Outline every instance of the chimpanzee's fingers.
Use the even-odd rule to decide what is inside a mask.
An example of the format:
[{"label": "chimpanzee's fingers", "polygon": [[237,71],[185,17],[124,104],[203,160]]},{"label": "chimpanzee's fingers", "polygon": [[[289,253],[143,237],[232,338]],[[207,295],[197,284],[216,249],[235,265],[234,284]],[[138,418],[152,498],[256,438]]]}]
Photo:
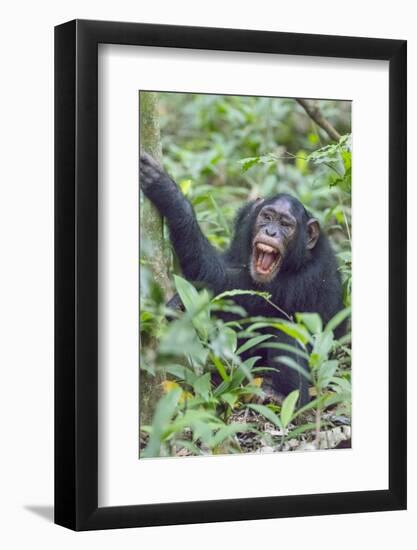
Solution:
[{"label": "chimpanzee's fingers", "polygon": [[160,178],[164,173],[162,168],[150,155],[146,153],[142,153],[140,156],[139,169],[139,174],[144,182],[150,183],[150,180],[156,180]]},{"label": "chimpanzee's fingers", "polygon": [[146,167],[146,166],[153,167],[155,170],[162,171],[162,167],[160,165],[152,156],[145,152],[140,153],[140,164]]}]

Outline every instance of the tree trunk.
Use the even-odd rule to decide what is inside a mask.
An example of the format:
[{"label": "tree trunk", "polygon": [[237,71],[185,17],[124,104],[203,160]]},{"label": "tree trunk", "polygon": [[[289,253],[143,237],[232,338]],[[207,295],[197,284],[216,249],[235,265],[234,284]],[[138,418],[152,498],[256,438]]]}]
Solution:
[{"label": "tree trunk", "polygon": [[[147,239],[151,253],[146,259],[156,282],[162,289],[166,298],[170,297],[172,293],[165,260],[165,250],[163,238],[163,221],[157,210],[149,200],[143,197],[140,207],[140,233]],[[146,151],[155,158],[158,162],[162,163],[162,152],[160,136],[157,94],[153,92],[140,92],[139,104],[140,108],[140,149]],[[161,383],[165,377],[160,373],[152,376],[140,368],[140,422],[142,426],[151,422],[155,407],[162,393]],[[152,338],[146,345],[156,349],[157,341]]]},{"label": "tree trunk", "polygon": [[[152,256],[147,258],[156,281],[162,289],[166,297],[170,297],[171,291],[171,287],[167,271],[165,259],[165,250],[163,238],[163,221],[158,211],[148,199],[144,199],[141,208],[141,230],[146,237],[150,245],[152,252]],[[140,148],[148,153],[156,160],[162,164],[162,150],[160,138],[159,118],[158,111],[157,94],[153,92],[140,92]]]}]

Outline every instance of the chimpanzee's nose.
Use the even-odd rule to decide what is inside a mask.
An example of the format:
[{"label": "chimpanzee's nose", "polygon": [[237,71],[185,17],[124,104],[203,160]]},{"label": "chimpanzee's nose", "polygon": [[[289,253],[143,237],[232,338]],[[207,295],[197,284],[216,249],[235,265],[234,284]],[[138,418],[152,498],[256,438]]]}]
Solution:
[{"label": "chimpanzee's nose", "polygon": [[266,227],[265,230],[266,234],[271,237],[275,237],[277,234],[277,232],[275,228],[271,227]]}]

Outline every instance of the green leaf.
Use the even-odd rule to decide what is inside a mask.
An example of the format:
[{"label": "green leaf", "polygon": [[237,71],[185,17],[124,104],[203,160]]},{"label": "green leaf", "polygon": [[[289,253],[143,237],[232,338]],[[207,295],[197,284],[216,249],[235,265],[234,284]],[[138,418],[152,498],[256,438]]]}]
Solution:
[{"label": "green leaf", "polygon": [[323,361],[327,359],[333,345],[333,332],[325,331],[317,336],[314,344],[313,351],[310,357],[310,366],[314,368],[320,365]]},{"label": "green leaf", "polygon": [[237,346],[237,337],[236,332],[232,329],[228,327],[225,327],[221,329],[222,334],[225,338],[225,344],[229,354],[231,354],[235,353]]},{"label": "green leaf", "polygon": [[214,355],[218,357],[223,357],[229,359],[233,357],[236,350],[237,344],[237,336],[234,330],[226,326],[222,326],[218,332],[216,337],[211,340],[210,346],[212,350]]},{"label": "green leaf", "polygon": [[202,291],[198,292],[193,285],[183,278],[175,274],[174,276],[175,285],[178,293],[191,320],[199,335],[203,340],[207,339],[210,320],[210,315],[209,308],[210,298],[207,290],[203,289]]},{"label": "green leaf", "polygon": [[261,356],[252,356],[254,357],[250,357],[240,364],[240,365],[237,370],[243,372],[246,377],[249,381],[252,381],[253,377],[252,369],[258,360],[261,359]]},{"label": "green leaf", "polygon": [[232,386],[232,385],[231,381],[222,381],[218,386],[213,389],[213,395],[217,398],[221,397],[221,395],[230,389],[234,389],[230,387]]},{"label": "green leaf", "polygon": [[213,448],[216,447],[229,438],[237,433],[248,431],[252,429],[252,426],[249,424],[238,423],[234,423],[225,426],[219,429],[213,437],[209,443],[209,447]]},{"label": "green leaf", "polygon": [[201,365],[205,363],[209,352],[202,344],[191,322],[186,322],[186,318],[170,323],[165,331],[161,336],[159,352],[162,355],[172,356],[173,355],[181,357],[185,355],[190,356],[195,363]]},{"label": "green leaf", "polygon": [[351,152],[346,150],[342,150],[341,153],[342,158],[345,170],[345,172],[348,172],[351,168]]},{"label": "green leaf", "polygon": [[294,390],[286,397],[282,404],[280,416],[283,428],[286,428],[293,416],[295,411],[295,407],[299,397],[299,390]]},{"label": "green leaf", "polygon": [[338,360],[330,360],[325,362],[319,367],[317,384],[321,390],[327,387],[335,373],[338,365]]},{"label": "green leaf", "polygon": [[221,395],[221,400],[228,404],[231,408],[233,408],[237,401],[237,395],[234,394],[229,392],[226,392]]},{"label": "green leaf", "polygon": [[195,393],[200,395],[206,400],[208,400],[210,392],[211,386],[211,378],[210,373],[207,373],[197,378],[193,384],[193,386]]},{"label": "green leaf", "polygon": [[337,345],[340,346],[340,347],[350,343],[352,339],[352,336],[350,332],[343,336],[338,340],[337,341]]},{"label": "green leaf", "polygon": [[160,456],[160,449],[163,433],[165,428],[175,413],[182,390],[178,388],[169,392],[160,399],[157,405],[152,423],[152,429],[148,444],[144,450],[142,456],[145,458]]},{"label": "green leaf", "polygon": [[249,408],[255,411],[263,416],[273,424],[279,428],[282,429],[283,427],[280,419],[271,409],[264,405],[256,404],[248,404],[248,408]]},{"label": "green leaf", "polygon": [[308,431],[314,431],[316,428],[316,423],[306,423],[296,428],[292,429],[290,433],[290,437],[295,437],[299,435]]},{"label": "green leaf", "polygon": [[334,331],[336,327],[340,325],[351,313],[351,308],[347,307],[336,314],[327,324],[325,330],[328,331]]},{"label": "green leaf", "polygon": [[306,412],[310,410],[320,408],[326,400],[326,396],[321,395],[320,397],[316,397],[316,398],[297,410],[293,415],[293,420],[297,417]]},{"label": "green leaf", "polygon": [[298,324],[283,321],[275,325],[279,330],[292,337],[305,346],[311,339],[311,337],[307,330],[301,325],[296,325]]},{"label": "green leaf", "polygon": [[210,358],[214,364],[221,377],[223,381],[229,381],[230,379],[222,362],[219,357],[213,354],[210,354]]},{"label": "green leaf", "polygon": [[199,438],[202,442],[206,443],[211,440],[212,436],[212,429],[207,423],[198,421],[193,422],[193,441],[197,441]]},{"label": "green leaf", "polygon": [[281,363],[291,368],[303,376],[309,381],[313,380],[309,372],[293,358],[288,356],[279,356],[274,359],[277,363]]},{"label": "green leaf", "polygon": [[203,455],[204,454],[202,450],[196,445],[190,441],[186,440],[176,439],[176,446],[179,448],[183,447],[185,449],[189,451],[195,456]]},{"label": "green leaf", "polygon": [[198,293],[194,286],[186,280],[178,275],[174,275],[174,280],[177,292],[178,292],[186,310],[192,314],[195,310],[195,305],[198,300]]},{"label": "green leaf", "polygon": [[297,321],[305,325],[311,334],[317,334],[322,332],[322,322],[320,316],[316,313],[296,313],[296,317]]},{"label": "green leaf", "polygon": [[272,335],[261,335],[252,338],[246,341],[243,345],[239,347],[236,353],[239,355],[252,348],[256,346],[260,343],[272,337]]},{"label": "green leaf", "polygon": [[253,166],[259,163],[261,158],[260,156],[256,157],[249,157],[242,159],[238,161],[241,166],[243,172],[245,172],[251,168]]},{"label": "green leaf", "polygon": [[265,398],[265,393],[263,389],[261,387],[250,384],[247,385],[241,388],[239,388],[239,395],[244,395],[257,396],[261,398]]},{"label": "green leaf", "polygon": [[289,344],[283,343],[269,342],[267,343],[262,345],[261,348],[267,348],[283,350],[299,356],[307,360],[309,359],[309,354],[295,346],[293,346]]},{"label": "green leaf", "polygon": [[162,368],[166,373],[170,374],[180,380],[184,380],[190,384],[193,384],[197,377],[195,373],[190,369],[181,365],[173,364]]}]

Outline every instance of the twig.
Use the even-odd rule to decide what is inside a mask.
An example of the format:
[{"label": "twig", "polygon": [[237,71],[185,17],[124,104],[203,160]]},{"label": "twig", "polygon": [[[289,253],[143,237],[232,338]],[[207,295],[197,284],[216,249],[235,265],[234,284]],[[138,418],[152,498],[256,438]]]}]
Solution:
[{"label": "twig", "polygon": [[329,121],[322,115],[321,111],[316,103],[311,103],[304,99],[296,98],[296,100],[303,108],[311,119],[326,132],[331,139],[338,141],[341,139],[341,136]]},{"label": "twig", "polygon": [[285,311],[278,306],[268,298],[264,297],[265,301],[274,308],[287,318],[289,321],[293,322],[293,317],[285,312]]}]

